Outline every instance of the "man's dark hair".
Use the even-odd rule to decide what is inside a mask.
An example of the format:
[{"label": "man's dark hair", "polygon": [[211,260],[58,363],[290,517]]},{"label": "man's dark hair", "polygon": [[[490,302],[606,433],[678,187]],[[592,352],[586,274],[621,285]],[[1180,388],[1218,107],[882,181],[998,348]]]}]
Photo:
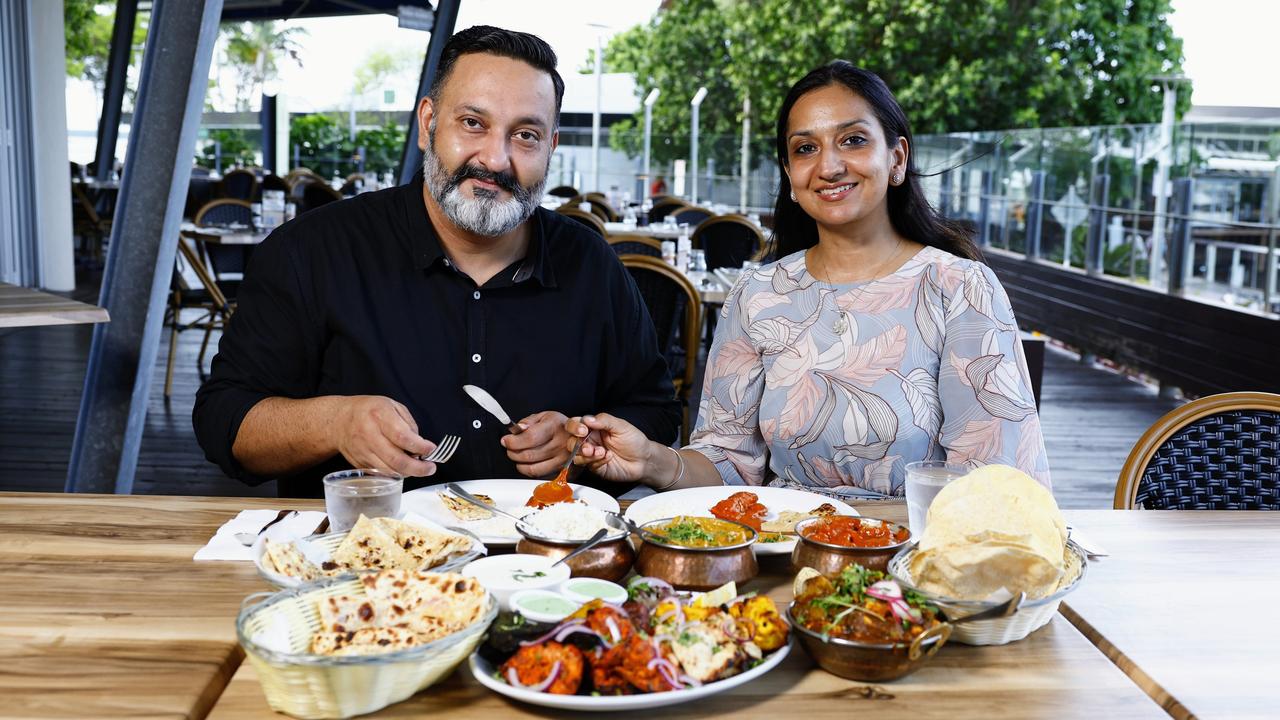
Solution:
[{"label": "man's dark hair", "polygon": [[555,121],[557,125],[564,91],[564,81],[556,69],[557,57],[551,47],[542,39],[532,34],[483,25],[468,28],[453,35],[444,47],[434,79],[428,95],[434,102],[438,101],[440,92],[458,59],[463,55],[481,53],[496,55],[522,61],[550,75],[553,83],[555,95]]}]

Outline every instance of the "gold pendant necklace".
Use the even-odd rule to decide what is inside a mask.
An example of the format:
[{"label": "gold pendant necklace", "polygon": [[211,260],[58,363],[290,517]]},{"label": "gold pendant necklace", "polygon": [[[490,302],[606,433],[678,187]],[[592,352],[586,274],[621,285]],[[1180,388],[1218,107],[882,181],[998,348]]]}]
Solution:
[{"label": "gold pendant necklace", "polygon": [[[886,261],[882,261],[875,269],[866,283],[857,289],[857,293],[849,305],[855,305],[865,291],[866,287],[878,279],[881,271],[900,254],[903,242],[900,237],[894,250]],[[849,322],[846,310],[836,302],[837,317],[831,328],[837,336],[841,336],[848,330]],[[827,278],[823,283],[834,295],[837,291],[830,282],[831,276],[824,261],[822,269],[823,273]]]}]

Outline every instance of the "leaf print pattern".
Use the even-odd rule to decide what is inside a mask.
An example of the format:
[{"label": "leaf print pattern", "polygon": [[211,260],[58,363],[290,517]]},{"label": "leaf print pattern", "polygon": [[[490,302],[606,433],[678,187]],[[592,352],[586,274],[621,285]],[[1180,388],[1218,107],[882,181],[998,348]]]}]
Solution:
[{"label": "leaf print pattern", "polygon": [[[709,360],[698,421],[690,447],[705,454],[728,484],[782,483],[840,495],[901,495],[905,464],[915,460],[944,457],[973,466],[999,462],[1018,466],[1048,486],[1049,467],[1011,308],[994,274],[986,266],[927,247],[892,274],[854,289],[834,290],[812,277],[800,252],[744,276],[728,294]],[[850,312],[850,332],[832,333],[833,310],[841,306]]]},{"label": "leaf print pattern", "polygon": [[938,395],[938,386],[937,379],[922,368],[915,368],[905,376],[897,371],[891,371],[901,382],[903,392],[911,409],[914,424],[927,433],[936,433],[942,422],[942,410]]}]

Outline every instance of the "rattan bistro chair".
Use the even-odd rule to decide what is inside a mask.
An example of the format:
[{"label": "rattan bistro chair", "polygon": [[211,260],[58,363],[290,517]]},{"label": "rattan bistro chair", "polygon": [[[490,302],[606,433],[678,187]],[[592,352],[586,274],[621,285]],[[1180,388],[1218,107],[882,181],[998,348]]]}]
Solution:
[{"label": "rattan bistro chair", "polygon": [[652,238],[638,235],[622,234],[610,234],[607,239],[609,244],[616,254],[620,256],[627,254],[641,255],[658,258],[662,258],[662,249],[661,242]]},{"label": "rattan bistro chair", "polygon": [[708,219],[699,224],[694,231],[691,239],[693,247],[705,250],[708,271],[726,267],[733,268],[740,268],[744,261],[750,261],[756,258],[764,243],[764,235],[755,225],[745,218],[737,215],[723,215]]},{"label": "rattan bistro chair", "polygon": [[[171,395],[173,374],[177,351],[177,340],[180,333],[193,329],[205,330],[197,362],[198,372],[203,380],[204,360],[213,329],[224,329],[234,310],[234,304],[226,297],[218,283],[199,255],[186,238],[178,239],[178,250],[164,324],[171,330],[164,389],[166,401]],[[184,322],[183,310],[199,310],[199,316],[193,321]],[[188,281],[184,270],[190,270],[194,277],[194,283]]]},{"label": "rattan bistro chair", "polygon": [[598,216],[590,212],[584,211],[567,204],[556,209],[556,212],[567,217],[571,218],[576,221],[598,233],[603,239],[607,234],[604,223]]},{"label": "rattan bistro chair", "polygon": [[1164,415],[1140,438],[1123,466],[1116,488],[1114,507],[1118,509],[1147,509],[1280,510],[1280,395],[1260,392],[1236,392],[1203,397]]},{"label": "rattan bistro chair", "polygon": [[[671,368],[676,395],[682,405],[681,445],[687,444],[690,431],[690,401],[697,361],[701,305],[701,295],[687,277],[660,259],[641,255],[619,255],[620,260],[632,276],[651,316],[659,344]],[[678,330],[683,343],[679,353],[672,352]]]}]

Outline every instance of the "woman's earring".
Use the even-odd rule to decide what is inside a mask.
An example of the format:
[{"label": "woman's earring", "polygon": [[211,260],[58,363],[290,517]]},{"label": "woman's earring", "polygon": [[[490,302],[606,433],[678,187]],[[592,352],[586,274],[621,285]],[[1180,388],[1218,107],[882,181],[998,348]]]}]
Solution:
[{"label": "woman's earring", "polygon": [[903,180],[903,176],[900,174],[895,174],[893,177],[893,184],[897,185],[901,184]]},{"label": "woman's earring", "polygon": [[790,193],[790,197],[791,201],[796,202],[797,202],[797,197],[793,189]]}]

